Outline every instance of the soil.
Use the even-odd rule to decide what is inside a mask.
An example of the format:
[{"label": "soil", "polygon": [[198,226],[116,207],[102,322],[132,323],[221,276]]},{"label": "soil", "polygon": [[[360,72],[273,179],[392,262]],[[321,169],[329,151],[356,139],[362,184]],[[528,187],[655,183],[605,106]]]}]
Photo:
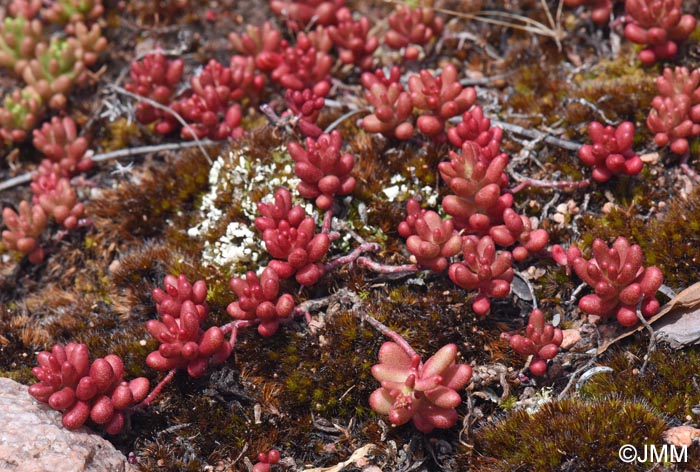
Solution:
[{"label": "soil", "polygon": [[[444,272],[378,273],[356,264],[341,264],[310,287],[302,287],[292,279],[283,282],[281,290],[311,307],[309,313],[282,325],[274,337],[261,337],[255,328],[241,329],[231,358],[195,380],[181,370],[147,409],[134,411],[123,433],[108,438],[143,471],[251,470],[259,452],[278,449],[282,458],[276,470],[648,470],[651,464],[623,464],[615,454],[622,443],[663,445],[662,433],[668,426],[698,423],[697,349],[688,346],[675,353],[662,346],[646,361],[649,335],[644,329],[595,356],[596,349],[626,330],[612,320],[593,320],[577,307],[579,297],[591,291],[543,251],[513,265],[517,273],[508,297],[492,300],[489,316],[479,317],[471,309],[476,293],[458,288]],[[269,83],[258,104],[244,100],[243,137],[233,140],[197,147],[137,154],[103,161],[73,180],[86,207],[87,223],[71,233],[52,225],[42,238],[49,254],[39,265],[0,247],[0,374],[31,385],[36,354],[56,343],[87,343],[93,359],[113,352],[123,358],[127,379],[145,375],[153,386],[166,375],[148,367],[144,359],[159,345],[145,330],[146,321],[158,317],[151,294],[167,274],[185,274],[190,281],[205,280],[209,289],[207,327],[230,323],[227,306],[236,300],[228,280],[263,267],[269,259],[261,243],[226,237],[232,222],[255,230],[246,204],[253,205],[295,176],[284,144],[303,139],[288,120],[266,116],[258,106],[266,102],[280,115],[285,109],[282,89]],[[487,11],[509,12],[550,26],[544,4],[556,12],[556,1],[436,0],[446,24],[442,39],[426,46],[417,60],[408,61],[383,45],[375,55],[378,67],[401,63],[403,76],[455,64],[463,84],[475,87],[484,114],[505,129],[502,150],[511,157],[507,171],[511,188],[524,180],[576,182],[591,176],[574,149],[589,141],[587,125],[594,120],[616,125],[626,120],[636,124],[635,149],[646,161],[642,173],[574,187],[527,187],[514,195],[514,208],[548,231],[551,244],[577,244],[587,255],[595,237],[610,243],[620,235],[643,247],[646,264],[659,266],[669,287],[678,292],[694,284],[700,261],[698,194],[693,174],[682,170],[678,156],[655,145],[645,122],[655,90],[654,82],[665,66],[698,67],[700,36],[696,30],[672,62],[643,67],[637,58],[639,48],[625,40],[618,27],[625,7],[615,2],[612,26],[593,24],[588,7],[564,8],[549,31],[534,32],[458,16],[454,12],[485,16]],[[234,51],[227,35],[271,20],[291,42],[289,26],[262,1],[183,2],[107,2],[101,23],[109,44],[85,87],[74,90],[64,113],[75,120],[96,154],[148,145],[183,142],[177,135],[162,136],[134,119],[134,100],[114,89],[128,82],[129,63],[158,48],[185,61],[185,77],[190,77],[212,58],[227,64]],[[433,142],[420,135],[403,142],[363,132],[356,109],[366,107],[359,69],[337,63],[332,67],[332,88],[318,123],[324,128],[337,120],[346,151],[354,154],[357,185],[351,197],[338,199],[333,230],[338,232],[325,261],[348,254],[363,241],[376,242],[380,249],[365,256],[392,267],[414,262],[396,228],[405,217],[405,200],[415,196],[434,210],[450,189],[438,177],[437,164],[448,159],[451,144]],[[380,386],[369,371],[385,338],[362,318],[368,314],[402,335],[425,360],[448,342],[458,345],[459,360],[474,367],[472,383],[462,391],[456,426],[423,435],[411,423],[396,427],[369,407],[368,396]],[[551,360],[545,376],[531,376],[525,359],[512,351],[500,333],[522,331],[535,302],[556,325],[578,331],[583,339]],[[0,182],[35,170],[43,156],[28,143],[6,145],[0,165]],[[591,440],[601,448],[591,449],[530,424],[598,424],[610,415],[620,434],[601,426]],[[349,1],[345,5],[370,19],[374,34],[382,38],[393,3]],[[222,243],[253,244],[259,258],[217,263]],[[32,199],[28,184],[2,190],[2,206],[16,208],[19,201]],[[226,172],[242,176],[241,188],[225,187],[210,175],[213,160]],[[615,373],[599,373],[587,388],[574,385],[583,373],[597,366],[611,366]],[[19,78],[2,77],[0,87],[5,93],[22,84]],[[686,0],[684,12],[699,16],[700,6]],[[694,448],[685,467],[698,467],[700,455]],[[207,215],[207,194],[221,215]],[[548,400],[554,405],[539,416],[534,411]],[[668,462],[653,470],[685,470]],[[699,144],[692,142],[690,169]],[[191,236],[207,220],[207,230]],[[622,433],[632,423],[637,431]]]}]

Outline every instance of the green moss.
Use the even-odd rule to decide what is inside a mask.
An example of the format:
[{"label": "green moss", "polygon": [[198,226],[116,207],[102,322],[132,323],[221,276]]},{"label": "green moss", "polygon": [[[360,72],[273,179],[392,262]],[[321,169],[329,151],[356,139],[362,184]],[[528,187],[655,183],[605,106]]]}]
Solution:
[{"label": "green moss", "polygon": [[596,375],[589,380],[582,389],[583,394],[594,397],[605,395],[613,395],[628,399],[641,398],[659,411],[680,422],[690,421],[697,422],[699,417],[691,411],[700,403],[700,392],[697,387],[700,382],[700,348],[693,347],[675,351],[661,349],[652,353],[644,373],[640,374],[641,359],[645,354],[647,346],[631,346],[629,350],[616,352],[604,364],[612,368],[613,372]]},{"label": "green moss", "polygon": [[29,385],[37,382],[36,377],[31,373],[32,366],[19,366],[21,367],[11,370],[0,370],[0,377],[8,378],[22,384]]},{"label": "green moss", "polygon": [[520,470],[537,471],[572,470],[632,470],[629,465],[621,462],[618,457],[618,449],[626,443],[640,447],[646,444],[664,444],[661,435],[667,427],[667,423],[660,414],[644,402],[618,398],[608,398],[597,400],[585,400],[576,398],[546,403],[536,412],[531,414],[523,410],[512,412],[496,422],[477,431],[475,436],[477,452],[498,460],[499,465],[492,470]]}]

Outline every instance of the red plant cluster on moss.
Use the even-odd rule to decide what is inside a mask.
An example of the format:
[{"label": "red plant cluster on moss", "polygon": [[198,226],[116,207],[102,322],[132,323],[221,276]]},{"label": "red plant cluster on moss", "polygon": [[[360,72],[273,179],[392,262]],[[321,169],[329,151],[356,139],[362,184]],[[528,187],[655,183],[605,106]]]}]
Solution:
[{"label": "red plant cluster on moss", "polygon": [[90,363],[88,348],[83,344],[69,343],[64,347],[56,343],[50,352],[42,351],[37,356],[39,365],[31,370],[40,381],[29,387],[29,393],[40,402],[47,403],[54,409],[63,412],[62,423],[68,429],[73,430],[78,428],[89,420],[103,428],[108,434],[117,435],[123,428],[127,411],[146,398],[150,387],[148,379],[142,377],[126,382],[123,378],[124,367],[121,359],[113,353]]},{"label": "red plant cluster on moss", "polygon": [[506,208],[503,212],[502,216],[504,223],[490,228],[489,234],[497,245],[507,247],[519,244],[511,250],[514,261],[524,261],[530,254],[540,252],[545,248],[549,241],[549,235],[546,230],[535,227],[530,218],[518,214],[511,208]]},{"label": "red plant cluster on moss", "polygon": [[313,138],[318,138],[323,132],[316,124],[320,114],[321,110],[325,104],[324,96],[327,92],[330,85],[327,81],[322,83],[328,86],[321,90],[324,95],[317,95],[313,90],[308,88],[301,91],[289,89],[285,90],[285,104],[287,105],[289,113],[297,117],[297,127],[304,135]]},{"label": "red plant cluster on moss", "polygon": [[48,122],[44,123],[40,129],[33,130],[33,144],[49,161],[58,165],[59,174],[64,177],[71,177],[81,172],[85,172],[92,168],[94,162],[87,154],[89,144],[86,138],[78,135],[77,127],[73,119],[69,117],[60,118],[55,116]]},{"label": "red plant cluster on moss", "polygon": [[292,206],[292,199],[291,194],[286,188],[280,188],[275,192],[274,203],[258,203],[258,210],[263,216],[256,218],[255,223],[256,228],[262,232],[262,238],[269,253],[274,258],[268,265],[280,278],[285,279],[295,275],[297,282],[303,285],[313,285],[325,272],[324,265],[319,261],[324,257],[330,246],[330,240],[327,233],[316,233],[315,224],[313,218],[307,215],[301,206]]},{"label": "red plant cluster on moss", "polygon": [[444,25],[443,19],[435,14],[434,10],[429,7],[413,7],[405,5],[398,7],[388,18],[390,30],[386,34],[384,41],[391,48],[397,50],[404,48],[404,57],[409,60],[414,60],[418,58],[420,50],[417,46],[424,46],[441,35]]},{"label": "red plant cluster on moss", "polygon": [[472,87],[463,88],[457,79],[457,69],[453,64],[447,64],[439,76],[433,77],[427,70],[421,70],[419,74],[413,74],[409,76],[408,81],[409,94],[414,108],[422,111],[416,122],[417,128],[424,134],[439,142],[446,140],[444,132],[445,123],[448,119],[466,112],[474,103],[476,99],[476,92]]},{"label": "red plant cluster on moss", "polygon": [[2,214],[3,222],[8,229],[2,231],[2,242],[9,249],[28,255],[30,262],[37,264],[41,263],[45,256],[45,250],[39,245],[39,240],[48,222],[48,218],[41,206],[32,204],[24,200],[20,202],[17,211],[9,207],[4,208]]},{"label": "red plant cluster on moss", "polygon": [[501,222],[501,217],[505,209],[511,207],[513,202],[512,194],[501,192],[507,186],[507,177],[504,171],[509,160],[506,154],[499,154],[490,161],[486,159],[479,146],[471,141],[467,141],[462,145],[461,153],[449,152],[450,160],[439,164],[438,169],[443,180],[453,193],[443,198],[442,205],[446,213],[454,217],[457,228],[463,228],[471,232],[488,232],[490,227]]},{"label": "red plant cluster on moss", "polygon": [[413,118],[414,111],[419,115],[415,123],[419,131],[437,142],[445,142],[447,137],[444,131],[446,120],[466,112],[473,104],[476,98],[476,91],[472,87],[463,88],[457,80],[457,70],[453,64],[447,64],[439,75],[433,76],[428,70],[422,70],[417,74],[411,74],[408,78],[408,92],[398,81],[401,70],[393,67],[388,77],[379,69],[374,74],[364,73],[361,79],[364,86],[367,90],[366,99],[374,108],[373,113],[363,119],[361,125],[368,132],[379,133],[402,140],[410,138],[414,131]]},{"label": "red plant cluster on moss", "polygon": [[682,14],[681,9],[684,0],[625,0],[625,7],[629,23],[625,27],[624,33],[626,38],[635,43],[645,46],[639,55],[640,60],[647,65],[652,64],[661,59],[672,59],[677,54],[678,44],[686,39],[695,30],[696,20],[692,15]]},{"label": "red plant cluster on moss", "polygon": [[270,267],[266,267],[259,278],[252,270],[246,274],[245,279],[238,277],[232,278],[230,282],[231,289],[238,296],[238,300],[228,305],[227,310],[230,316],[237,320],[251,320],[259,321],[257,328],[259,333],[263,336],[268,337],[273,335],[279,327],[280,320],[289,318],[294,310],[295,304],[291,295],[287,294],[279,295],[280,285],[280,278],[275,270]]},{"label": "red plant cluster on moss", "polygon": [[503,333],[502,337],[508,341],[512,349],[522,356],[533,356],[529,366],[530,372],[536,376],[541,376],[545,374],[547,370],[547,360],[554,358],[558,352],[559,347],[563,340],[563,333],[559,328],[555,328],[550,324],[545,322],[544,314],[540,309],[535,309],[530,313],[527,327],[524,336],[518,334],[512,335],[508,333]]},{"label": "red plant cluster on moss", "polygon": [[655,135],[656,144],[663,147],[668,145],[674,154],[685,155],[689,149],[688,139],[700,136],[700,69],[696,69],[691,72],[686,67],[676,67],[675,69],[665,68],[662,75],[655,80],[659,94],[652,101],[652,109],[647,118],[647,126]]},{"label": "red plant cluster on moss", "polygon": [[253,466],[253,472],[270,472],[272,465],[278,464],[281,458],[279,451],[275,449],[271,449],[266,453],[259,453],[257,457],[258,462]]},{"label": "red plant cluster on moss", "polygon": [[[483,316],[490,311],[490,298],[501,298],[508,295],[513,274],[512,260],[523,261],[532,254],[540,253],[549,243],[549,235],[546,230],[537,228],[536,222],[512,210],[513,194],[505,191],[508,181],[505,170],[509,160],[508,156],[500,152],[501,128],[492,128],[478,106],[463,113],[461,122],[446,132],[450,144],[461,146],[461,153],[449,151],[449,160],[438,164],[439,174],[452,192],[442,199],[442,208],[452,219],[442,219],[437,213],[421,209],[416,201],[410,199],[407,205],[408,217],[399,225],[399,232],[407,241],[407,247],[420,267],[440,272],[448,266],[448,259],[462,253],[461,259],[449,265],[449,276],[454,283],[467,290],[477,290],[477,295],[472,307],[477,314]],[[510,250],[497,251],[496,245]],[[376,77],[377,84],[381,77]]]},{"label": "red plant cluster on moss", "polygon": [[229,35],[229,39],[236,50],[242,54],[242,57],[249,57],[253,59],[253,63],[258,70],[265,72],[269,72],[275,69],[281,61],[281,53],[283,45],[282,37],[280,31],[274,28],[270,22],[266,22],[261,26],[247,25],[245,33],[239,34],[234,32]]},{"label": "red plant cluster on moss", "polygon": [[355,21],[350,10],[346,8],[341,8],[337,13],[337,25],[329,26],[327,30],[330,38],[333,42],[338,51],[338,58],[345,64],[356,64],[360,69],[367,70],[371,68],[373,64],[373,60],[372,55],[379,45],[378,39],[369,35],[371,25],[368,17],[364,16]]},{"label": "red plant cluster on moss", "polygon": [[401,73],[399,68],[394,66],[387,77],[380,68],[374,73],[366,72],[362,74],[361,79],[362,84],[367,90],[365,97],[367,101],[373,108],[373,113],[364,117],[361,123],[362,128],[371,133],[380,133],[387,137],[402,140],[408,140],[414,133],[413,116],[413,106],[410,96],[398,81]]},{"label": "red plant cluster on moss", "polygon": [[[126,89],[141,96],[146,97],[162,105],[168,105],[174,97],[176,89],[180,82],[184,68],[184,61],[180,59],[169,60],[160,52],[145,55],[142,60],[132,62],[130,69],[130,81],[125,85]],[[155,123],[155,130],[161,134],[170,134],[178,125],[174,117],[170,114],[146,102],[139,102],[136,106],[136,118],[143,124]]]},{"label": "red plant cluster on moss", "polygon": [[181,129],[181,137],[189,139],[206,137],[215,140],[240,137],[243,131],[240,126],[242,118],[242,111],[239,101],[248,96],[253,97],[256,90],[262,89],[264,82],[261,77],[254,74],[251,61],[248,68],[242,67],[235,69],[224,66],[216,60],[211,60],[205,67],[200,74],[191,79],[191,94],[173,103],[173,110],[183,116],[190,126]]},{"label": "red plant cluster on moss", "polygon": [[329,134],[321,134],[317,140],[307,138],[305,142],[305,150],[299,143],[293,142],[288,143],[288,150],[295,163],[295,173],[301,180],[296,189],[302,197],[309,199],[315,199],[316,206],[323,211],[331,208],[335,196],[349,195],[354,189],[356,181],[350,174],[354,166],[354,158],[350,153],[341,154],[342,137],[339,131],[335,130]]},{"label": "red plant cluster on moss", "polygon": [[586,144],[579,149],[578,154],[581,160],[588,166],[593,167],[592,178],[598,182],[606,182],[614,175],[620,174],[627,175],[637,175],[644,165],[641,159],[632,148],[634,137],[634,124],[628,121],[622,123],[617,127],[605,126],[595,121],[590,123],[588,131],[593,144]]},{"label": "red plant cluster on moss", "polygon": [[292,1],[278,0],[270,0],[270,7],[276,15],[286,18],[290,29],[302,29],[311,23],[323,26],[328,26],[336,23],[337,19],[337,13],[344,4],[346,0],[296,0]]},{"label": "red plant cluster on moss", "polygon": [[477,295],[471,307],[478,316],[485,316],[490,311],[490,298],[502,298],[508,295],[514,274],[512,267],[512,254],[507,251],[497,251],[493,239],[489,236],[477,237],[472,235],[462,238],[462,261],[450,265],[448,274],[451,280],[457,285],[467,290],[477,290]]},{"label": "red plant cluster on moss", "polygon": [[658,312],[660,305],[655,295],[663,281],[663,275],[656,266],[644,267],[642,251],[640,245],[632,245],[623,237],[618,237],[609,248],[603,240],[597,239],[592,244],[593,257],[587,261],[576,246],[572,246],[565,252],[559,245],[553,248],[552,255],[559,264],[571,267],[580,278],[594,289],[594,293],[586,295],[579,300],[579,308],[587,313],[604,317],[615,315],[619,323],[624,326],[633,326],[638,323],[637,310],[638,304],[643,316],[648,318]]},{"label": "red plant cluster on moss", "polygon": [[30,186],[33,193],[33,204],[41,207],[48,216],[52,217],[59,224],[70,230],[77,228],[80,218],[83,217],[85,209],[84,205],[78,201],[76,192],[68,178],[60,176],[50,167],[48,173],[39,171],[33,176],[33,180]]},{"label": "red plant cluster on moss", "polygon": [[481,154],[486,161],[491,161],[500,153],[500,149],[503,133],[501,128],[491,126],[491,121],[484,116],[482,108],[477,105],[464,112],[459,123],[452,127],[446,132],[450,143],[458,149],[461,149],[464,143],[469,141],[477,145],[481,149]]},{"label": "red plant cluster on moss", "polygon": [[461,251],[462,241],[460,236],[455,230],[451,219],[442,219],[436,212],[422,209],[416,200],[411,199],[406,203],[407,217],[398,227],[399,234],[406,239],[406,245],[408,249],[414,256],[418,265],[436,272],[442,272],[448,267],[448,258],[456,255]]},{"label": "red plant cluster on moss", "polygon": [[7,228],[2,234],[3,243],[10,249],[28,255],[30,263],[39,264],[44,260],[46,250],[40,246],[39,240],[51,218],[68,230],[76,229],[80,225],[86,208],[78,199],[76,191],[69,179],[78,172],[84,172],[92,167],[93,162],[87,150],[88,144],[86,138],[77,136],[77,128],[74,121],[68,117],[54,117],[51,121],[46,123],[39,129],[33,131],[35,147],[45,156],[38,169],[32,176],[31,189],[33,194],[32,203],[21,201],[17,212],[10,208],[4,208],[2,218]]},{"label": "red plant cluster on moss", "polygon": [[207,318],[208,310],[205,302],[207,290],[205,282],[200,280],[191,285],[183,274],[177,278],[169,274],[164,280],[165,291],[158,288],[154,289],[152,295],[157,304],[157,310],[162,320],[149,320],[146,324],[146,330],[161,343],[158,350],[151,352],[146,359],[147,365],[155,370],[164,371],[175,369],[186,369],[189,375],[196,378],[203,375],[210,363],[214,365],[222,363],[229,357],[232,351],[232,345],[226,341],[222,329],[216,326],[211,327],[206,331],[201,331],[200,324]]},{"label": "red plant cluster on moss", "polygon": [[296,43],[283,48],[279,65],[271,72],[270,76],[272,80],[278,83],[285,89],[300,90],[311,88],[315,94],[321,96],[325,95],[319,87],[323,87],[327,94],[328,86],[322,83],[328,81],[333,61],[332,57],[313,43],[311,36],[301,32],[297,34]]},{"label": "red plant cluster on moss", "polygon": [[456,363],[457,347],[453,343],[444,346],[423,364],[418,354],[409,355],[395,342],[385,342],[381,347],[378,354],[379,364],[374,365],[371,370],[373,377],[381,383],[381,387],[370,394],[370,406],[377,412],[388,416],[391,423],[395,425],[402,425],[412,420],[418,430],[427,433],[436,428],[449,428],[457,422],[457,412],[453,409],[462,402],[458,391],[465,387],[472,377],[472,369],[469,365]]}]

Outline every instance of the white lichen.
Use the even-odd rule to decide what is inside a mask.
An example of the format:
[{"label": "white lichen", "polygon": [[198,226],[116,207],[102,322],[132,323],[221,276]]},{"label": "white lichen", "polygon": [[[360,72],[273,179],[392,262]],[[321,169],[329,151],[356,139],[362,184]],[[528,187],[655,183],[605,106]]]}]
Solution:
[{"label": "white lichen", "polygon": [[[205,238],[202,256],[202,263],[235,269],[234,265],[256,263],[265,252],[260,236],[252,223],[258,215],[257,202],[254,195],[272,196],[277,188],[286,187],[293,192],[299,180],[294,174],[291,157],[281,148],[275,149],[271,152],[273,159],[262,162],[251,157],[248,148],[242,147],[216,159],[210,170],[209,177],[209,191],[202,197],[199,209],[201,220],[187,231],[188,236],[195,238]],[[234,220],[227,222],[226,232],[215,240],[206,239],[210,232],[224,223],[222,219],[228,213],[227,209],[217,207],[216,201],[222,201],[221,195],[228,196],[224,199],[240,209],[240,216]]]}]

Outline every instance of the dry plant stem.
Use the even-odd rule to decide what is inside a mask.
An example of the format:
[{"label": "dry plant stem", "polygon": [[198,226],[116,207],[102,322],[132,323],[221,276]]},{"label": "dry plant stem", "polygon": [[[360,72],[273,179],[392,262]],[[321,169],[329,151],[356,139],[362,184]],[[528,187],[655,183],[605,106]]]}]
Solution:
[{"label": "dry plant stem", "polygon": [[656,349],[656,336],[654,330],[645,318],[638,307],[636,311],[637,317],[642,325],[649,331],[650,335],[649,343],[648,345],[646,354],[645,354],[643,363],[640,369],[640,375],[643,375],[649,361],[651,353]]},{"label": "dry plant stem", "polygon": [[[178,149],[184,149],[201,145],[206,146],[210,146],[218,143],[210,140],[201,140],[198,142],[192,142],[170,143],[155,145],[143,146],[118,150],[96,155],[91,158],[95,162],[100,162],[117,158],[127,157],[150,153],[154,153]],[[31,181],[33,173],[28,173],[12,178],[0,183],[0,191],[6,190],[16,186],[28,183]]]},{"label": "dry plant stem", "polygon": [[415,350],[411,347],[405,339],[397,333],[389,328],[385,325],[368,314],[363,312],[362,319],[368,322],[373,327],[401,347],[407,355],[411,358],[418,355]]},{"label": "dry plant stem", "polygon": [[[490,10],[483,10],[476,13],[467,13],[443,8],[433,7],[435,11],[449,15],[470,20],[508,27],[551,38],[555,41],[557,46],[561,51],[561,40],[565,34],[561,27],[560,19],[562,8],[562,1],[559,2],[556,18],[556,22],[552,16],[544,0],[540,0],[546,13],[549,26],[537,21],[521,15],[502,11]],[[384,0],[390,3],[405,3],[392,0]]]},{"label": "dry plant stem", "polygon": [[419,270],[417,264],[408,264],[395,266],[382,264],[363,256],[356,259],[357,264],[378,273],[389,274],[410,273],[414,273]]},{"label": "dry plant stem", "polygon": [[570,189],[579,189],[587,186],[591,183],[589,179],[585,179],[578,181],[546,181],[537,179],[525,178],[520,181],[520,183],[507,191],[514,194],[522,190],[527,187],[547,188]]},{"label": "dry plant stem", "polygon": [[136,406],[138,408],[147,408],[150,404],[163,389],[166,385],[172,381],[176,372],[176,369],[171,369],[167,374],[156,386],[143,401]]},{"label": "dry plant stem", "polygon": [[690,152],[687,152],[682,156],[680,166],[683,172],[687,175],[697,183],[700,183],[700,175],[693,169],[688,165],[688,160],[690,156]]},{"label": "dry plant stem", "polygon": [[334,294],[321,298],[304,301],[295,307],[292,313],[292,317],[303,316],[308,323],[312,321],[311,318],[310,312],[319,310],[322,308],[327,306],[335,299],[342,298],[340,297],[346,293],[334,293]]},{"label": "dry plant stem", "polygon": [[196,134],[189,124],[184,119],[182,116],[170,108],[163,105],[149,98],[135,94],[117,85],[112,85],[111,88],[116,92],[146,103],[160,110],[170,114],[175,117],[178,122],[186,129],[189,130],[200,150],[206,158],[209,164],[212,166],[213,162],[201,143],[200,139],[196,137]]},{"label": "dry plant stem", "polygon": [[591,358],[582,366],[572,373],[567,384],[557,397],[558,402],[562,400],[566,397],[566,394],[571,387],[576,381],[579,378],[580,374],[588,369],[594,364],[597,359],[597,355],[593,354]]},{"label": "dry plant stem", "polygon": [[527,137],[533,139],[542,139],[545,143],[573,151],[577,151],[581,146],[581,144],[572,141],[564,140],[536,130],[524,128],[520,126],[496,120],[491,120],[492,126],[496,126],[512,133]]},{"label": "dry plant stem", "polygon": [[372,109],[366,108],[351,110],[342,115],[327,126],[323,132],[328,134],[333,130],[340,124],[347,119],[355,115],[363,113],[370,113]]}]

